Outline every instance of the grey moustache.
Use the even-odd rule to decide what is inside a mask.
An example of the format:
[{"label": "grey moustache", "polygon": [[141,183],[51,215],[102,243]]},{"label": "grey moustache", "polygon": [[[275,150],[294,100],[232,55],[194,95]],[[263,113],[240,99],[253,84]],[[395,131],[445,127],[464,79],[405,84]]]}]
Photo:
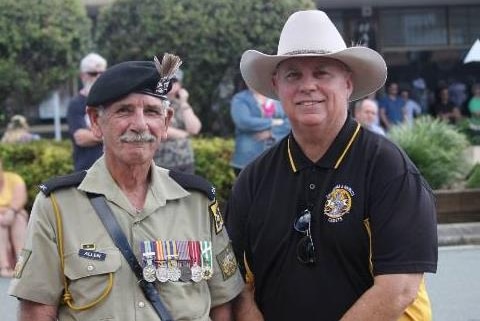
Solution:
[{"label": "grey moustache", "polygon": [[120,137],[120,141],[129,143],[136,142],[152,142],[156,141],[156,137],[148,133],[144,132],[145,133],[128,133],[124,134]]}]

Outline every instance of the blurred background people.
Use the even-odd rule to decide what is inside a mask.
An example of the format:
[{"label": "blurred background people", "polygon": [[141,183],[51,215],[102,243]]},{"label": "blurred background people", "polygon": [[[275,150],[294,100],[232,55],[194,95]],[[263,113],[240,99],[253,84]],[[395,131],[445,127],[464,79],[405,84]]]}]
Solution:
[{"label": "blurred background people", "polygon": [[404,113],[405,113],[404,117],[405,121],[409,124],[412,124],[414,119],[422,114],[422,109],[419,103],[418,103],[410,97],[410,90],[405,88],[400,91],[400,96],[404,101],[405,102],[404,109]]},{"label": "blurred background people", "polygon": [[356,102],[354,109],[354,118],[364,127],[372,131],[381,135],[385,135],[385,131],[382,127],[378,125],[378,104],[373,100],[368,98]]},{"label": "blurred background people", "polygon": [[289,133],[290,129],[290,123],[280,103],[280,102],[270,99],[251,89],[246,89],[239,92],[232,97],[230,110],[232,119],[235,126],[235,147],[230,164],[233,168],[236,175],[247,165],[263,152]]},{"label": "blurred background people", "polygon": [[472,96],[468,102],[468,111],[469,111],[471,115],[470,120],[470,127],[476,131],[480,131],[480,84],[474,84],[472,87]]},{"label": "blurred background people", "polygon": [[93,135],[90,126],[90,122],[86,114],[86,99],[91,87],[97,79],[107,68],[107,61],[101,56],[95,53],[90,53],[81,60],[80,65],[80,78],[83,86],[77,95],[70,101],[67,112],[67,120],[69,131],[73,145],[73,154],[74,170],[79,171],[88,169],[103,153],[103,147],[101,139]]},{"label": "blurred background people", "polygon": [[468,92],[467,85],[463,82],[459,81],[458,79],[452,78],[451,78],[449,82],[448,88],[450,100],[452,101],[454,105],[459,107],[462,112],[462,108],[465,104],[468,98]]},{"label": "blurred background people", "polygon": [[11,277],[13,274],[13,268],[20,253],[23,247],[27,224],[28,216],[24,208],[27,201],[27,191],[26,186],[22,177],[15,173],[3,170],[3,164],[0,159],[0,277]]},{"label": "blurred background people", "polygon": [[25,117],[21,115],[14,115],[9,122],[6,129],[1,141],[3,143],[24,143],[40,139],[39,135],[30,132],[30,128],[27,121]]},{"label": "blurred background people", "polygon": [[447,122],[451,124],[457,124],[460,120],[462,116],[461,115],[460,107],[455,105],[450,99],[449,95],[449,91],[447,87],[441,87],[437,92],[436,99],[432,106],[431,110],[434,116]]},{"label": "blurred background people", "polygon": [[378,104],[379,106],[379,113],[381,122],[384,128],[388,131],[391,126],[402,123],[405,118],[405,101],[398,96],[399,90],[397,82],[391,82],[387,87],[387,95],[379,100]]},{"label": "blurred background people", "polygon": [[170,102],[170,107],[174,110],[174,114],[167,132],[167,140],[163,142],[155,154],[154,159],[156,165],[172,170],[187,173],[194,174],[195,170],[194,153],[190,137],[197,135],[200,131],[202,126],[201,122],[194,112],[189,102],[189,92],[182,86],[183,74],[182,70],[178,70],[172,80],[172,86],[171,90],[167,95]]}]

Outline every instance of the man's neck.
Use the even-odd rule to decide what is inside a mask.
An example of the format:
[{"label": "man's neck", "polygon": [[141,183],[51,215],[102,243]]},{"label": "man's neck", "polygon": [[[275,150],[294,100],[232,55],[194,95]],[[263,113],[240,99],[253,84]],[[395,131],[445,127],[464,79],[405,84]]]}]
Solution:
[{"label": "man's neck", "polygon": [[126,166],[126,165],[117,163],[108,165],[110,164],[106,160],[108,170],[120,189],[128,199],[132,206],[136,209],[142,209],[144,206],[150,180],[150,171],[151,163],[132,166]]},{"label": "man's neck", "polygon": [[300,147],[303,152],[312,162],[316,162],[322,158],[330,147],[333,142],[337,136],[344,124],[338,125],[332,121],[331,124],[326,126],[327,127],[322,127],[317,130],[311,128],[300,130],[292,130],[294,138]]}]

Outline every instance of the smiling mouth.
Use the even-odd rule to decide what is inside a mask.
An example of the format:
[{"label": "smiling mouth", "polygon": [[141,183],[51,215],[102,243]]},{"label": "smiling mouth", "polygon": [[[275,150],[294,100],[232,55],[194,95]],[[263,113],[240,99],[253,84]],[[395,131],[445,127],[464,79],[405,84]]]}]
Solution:
[{"label": "smiling mouth", "polygon": [[314,101],[304,101],[296,103],[297,106],[306,107],[310,107],[323,102],[325,101],[321,100],[316,100]]}]

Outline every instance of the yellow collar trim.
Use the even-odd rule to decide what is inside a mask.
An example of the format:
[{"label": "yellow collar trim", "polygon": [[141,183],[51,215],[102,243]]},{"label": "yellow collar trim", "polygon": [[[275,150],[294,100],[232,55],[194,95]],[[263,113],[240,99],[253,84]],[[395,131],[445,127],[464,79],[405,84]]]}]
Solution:
[{"label": "yellow collar trim", "polygon": [[290,137],[289,135],[287,142],[287,148],[290,164],[294,173],[297,172],[297,169],[294,163],[291,151],[290,144]]},{"label": "yellow collar trim", "polygon": [[[340,165],[346,154],[347,153],[356,137],[357,137],[361,127],[359,123],[357,123],[357,126],[354,133],[350,139],[346,147],[338,159],[333,169],[337,169]],[[287,140],[287,150],[290,164],[292,169],[294,173],[297,172],[297,169],[294,162],[291,150],[290,143],[290,135]]]},{"label": "yellow collar trim", "polygon": [[353,142],[358,134],[361,126],[359,125],[361,124],[357,123],[357,126],[355,131],[348,143],[346,147],[341,155],[337,161],[334,167],[334,169],[337,169],[342,161],[347,152],[351,146]]}]

